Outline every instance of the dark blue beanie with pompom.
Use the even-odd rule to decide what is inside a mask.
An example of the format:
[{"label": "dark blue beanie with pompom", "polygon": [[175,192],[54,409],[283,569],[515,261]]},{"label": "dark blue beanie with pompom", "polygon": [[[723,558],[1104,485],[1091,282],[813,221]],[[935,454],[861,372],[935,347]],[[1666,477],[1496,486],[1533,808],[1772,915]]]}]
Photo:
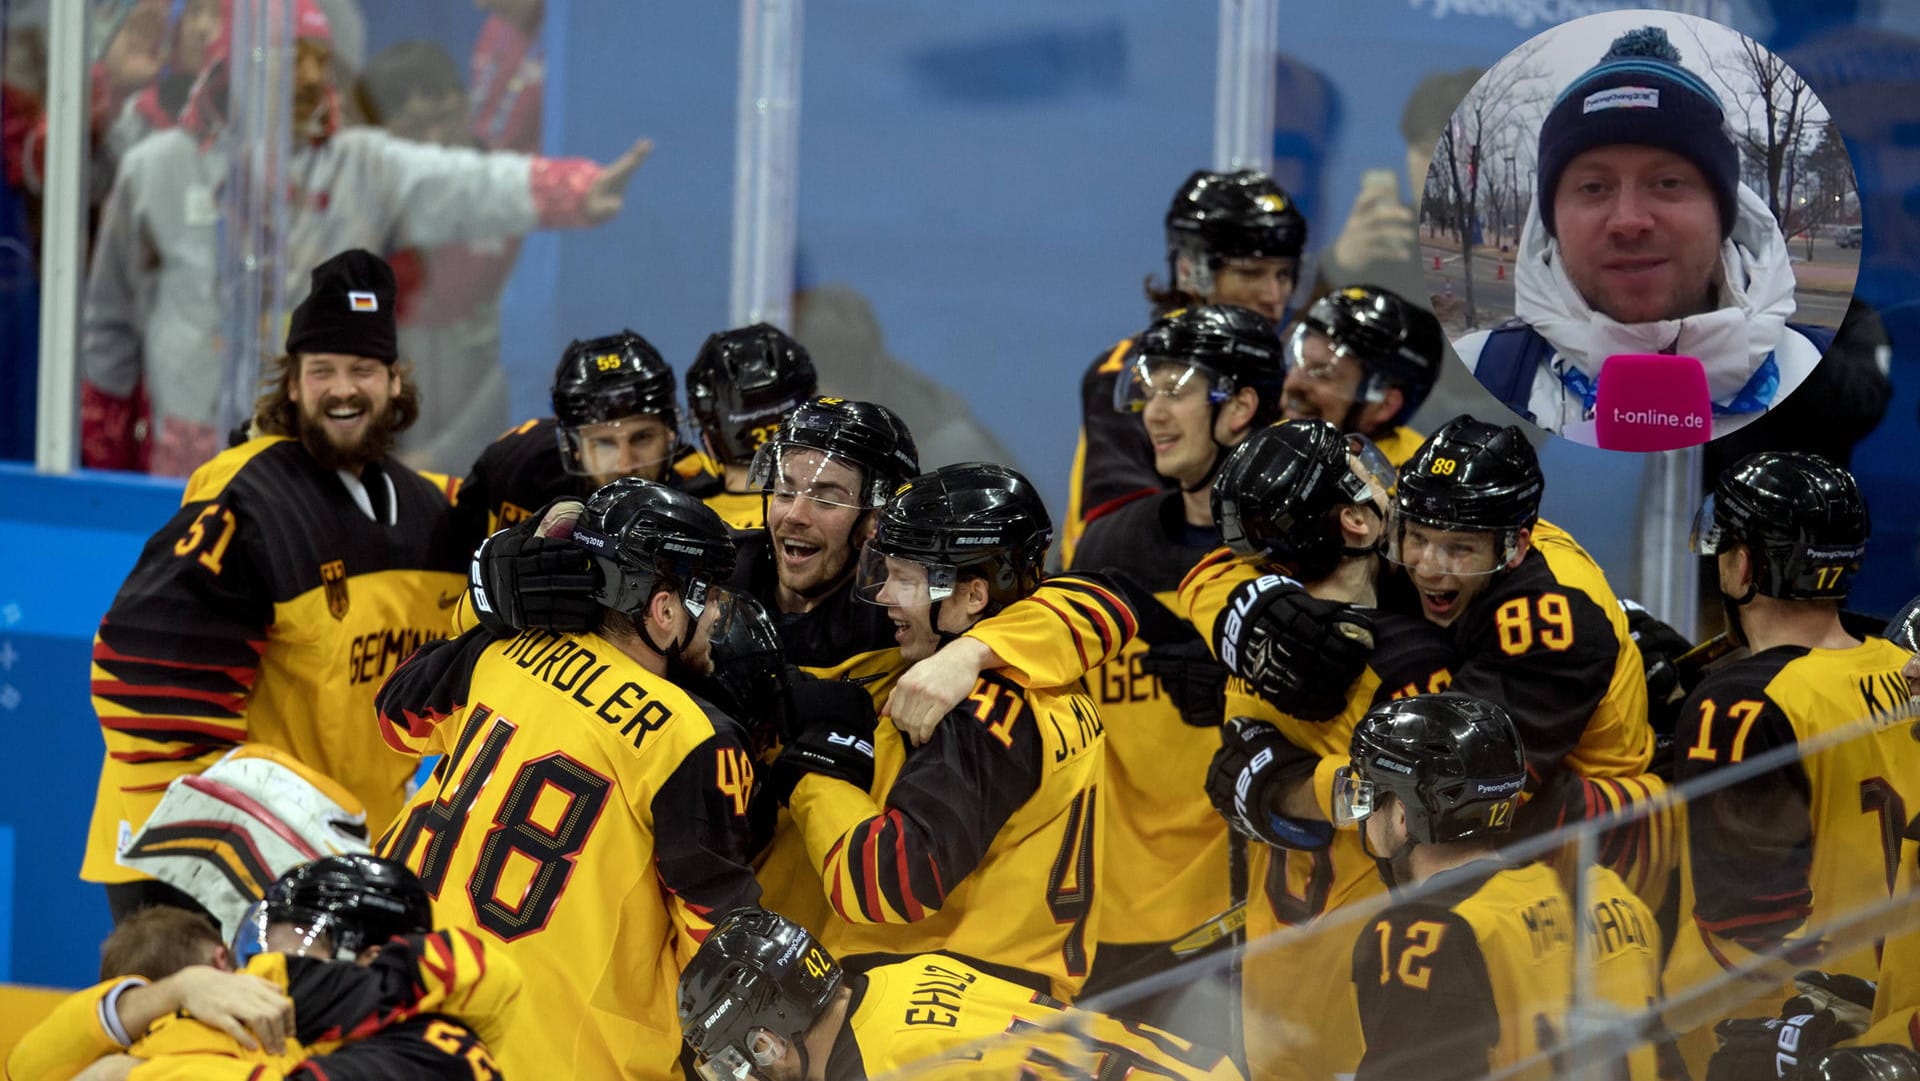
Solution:
[{"label": "dark blue beanie with pompom", "polygon": [[1663,149],[1689,158],[1702,173],[1717,202],[1723,239],[1731,233],[1736,211],[1741,159],[1728,131],[1721,99],[1701,78],[1682,66],[1680,55],[1659,27],[1643,27],[1617,37],[1599,63],[1576,79],[1559,95],[1542,125],[1538,145],[1538,187],[1541,217],[1549,235],[1555,235],[1554,196],[1562,172],[1577,155],[1596,147],[1626,143]]}]

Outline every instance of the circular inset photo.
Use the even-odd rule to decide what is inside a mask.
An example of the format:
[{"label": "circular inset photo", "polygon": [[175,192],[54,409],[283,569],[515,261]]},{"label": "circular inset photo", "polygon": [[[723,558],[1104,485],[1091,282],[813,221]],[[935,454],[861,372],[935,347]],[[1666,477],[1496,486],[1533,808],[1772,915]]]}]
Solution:
[{"label": "circular inset photo", "polygon": [[1538,35],[1496,63],[1466,94],[1435,147],[1420,202],[1421,240],[1437,316],[1475,378],[1517,414],[1553,434],[1610,450],[1657,451],[1696,445],[1737,430],[1780,405],[1813,371],[1834,341],[1852,297],[1861,251],[1860,203],[1851,162],[1838,129],[1812,90],[1783,59],[1737,31],[1698,17],[1660,11],[1623,11],[1585,16]]}]

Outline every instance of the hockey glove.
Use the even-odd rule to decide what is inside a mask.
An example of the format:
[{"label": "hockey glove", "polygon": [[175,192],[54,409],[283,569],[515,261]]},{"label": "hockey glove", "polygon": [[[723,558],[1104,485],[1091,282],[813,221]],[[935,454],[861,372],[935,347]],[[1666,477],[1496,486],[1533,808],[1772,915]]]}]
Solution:
[{"label": "hockey glove", "polygon": [[1801,1066],[1825,1051],[1837,1037],[1835,1020],[1832,1011],[1823,1010],[1810,1014],[1799,1014],[1773,1019],[1732,1019],[1719,1022],[1714,1030],[1720,1044],[1708,1063],[1706,1081],[1751,1081],[1762,1078],[1795,1079],[1803,1076]]},{"label": "hockey glove", "polygon": [[1278,814],[1272,807],[1285,784],[1312,775],[1318,762],[1317,756],[1294,745],[1271,723],[1247,717],[1234,717],[1221,726],[1222,747],[1213,757],[1206,780],[1207,795],[1217,811],[1237,832],[1253,840],[1280,847],[1310,850],[1324,847],[1331,841],[1332,827],[1329,823],[1296,819]]},{"label": "hockey glove", "polygon": [[1195,639],[1178,645],[1157,645],[1148,649],[1141,659],[1141,670],[1159,680],[1162,689],[1177,709],[1185,723],[1198,727],[1219,727],[1224,720],[1226,686],[1229,675],[1227,669],[1215,660],[1203,642]]},{"label": "hockey glove", "polygon": [[506,637],[531,629],[564,634],[590,632],[598,627],[602,609],[595,597],[597,579],[590,554],[572,540],[535,536],[536,523],[531,519],[492,534],[476,549],[470,565],[470,594],[479,623],[495,636]]},{"label": "hockey glove", "polygon": [[1872,1023],[1877,983],[1862,978],[1813,970],[1796,973],[1794,984],[1799,993],[1783,1006],[1782,1016],[1816,1013],[1824,1009],[1833,1013],[1837,1027],[1835,1040],[1850,1039],[1863,1033]]},{"label": "hockey glove", "polygon": [[872,698],[860,684],[844,680],[800,679],[791,688],[793,727],[783,750],[766,771],[766,790],[783,806],[789,803],[793,789],[804,774],[817,773],[845,781],[866,792],[874,783],[874,741],[878,720]]},{"label": "hockey glove", "polygon": [[1312,721],[1330,720],[1346,706],[1348,689],[1365,668],[1374,646],[1372,621],[1362,610],[1346,604],[1315,599],[1290,580],[1273,574],[1237,586],[1214,625],[1214,638],[1219,659],[1233,674],[1245,679],[1257,694],[1291,717]]}]

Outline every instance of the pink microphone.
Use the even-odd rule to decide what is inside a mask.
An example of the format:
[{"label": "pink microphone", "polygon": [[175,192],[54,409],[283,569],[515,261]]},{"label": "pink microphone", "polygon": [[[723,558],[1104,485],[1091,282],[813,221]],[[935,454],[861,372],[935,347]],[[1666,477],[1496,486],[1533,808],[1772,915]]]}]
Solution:
[{"label": "pink microphone", "polygon": [[1698,445],[1710,440],[1712,428],[1712,405],[1703,364],[1698,358],[1684,355],[1650,354],[1611,355],[1604,361],[1598,377],[1595,413],[1597,444],[1601,449],[1643,452],[1671,450]]}]

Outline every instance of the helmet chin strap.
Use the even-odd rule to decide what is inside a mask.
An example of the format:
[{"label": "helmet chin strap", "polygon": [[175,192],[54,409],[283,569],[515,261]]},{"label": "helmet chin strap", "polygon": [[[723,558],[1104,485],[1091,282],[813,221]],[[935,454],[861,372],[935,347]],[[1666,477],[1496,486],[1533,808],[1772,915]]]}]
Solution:
[{"label": "helmet chin strap", "polygon": [[649,595],[646,607],[643,611],[641,619],[636,622],[636,629],[640,636],[653,651],[659,654],[670,664],[680,663],[687,642],[687,636],[677,637],[665,646],[656,643],[648,626],[647,615],[650,611],[652,599],[664,591],[657,587]]},{"label": "helmet chin strap", "polygon": [[1727,620],[1729,636],[1740,646],[1747,646],[1749,642],[1741,622],[1741,611],[1757,594],[1757,582],[1750,581],[1744,593],[1736,597],[1721,591],[1722,604]]},{"label": "helmet chin strap", "polygon": [[1184,493],[1191,494],[1207,489],[1223,463],[1225,458],[1232,448],[1219,441],[1215,432],[1223,403],[1213,405],[1210,412],[1209,437],[1215,448],[1207,471],[1197,483],[1191,486],[1180,485],[1180,490]]},{"label": "helmet chin strap", "polygon": [[1382,531],[1372,544],[1363,546],[1342,545],[1341,552],[1343,558],[1359,558],[1378,554],[1382,551],[1386,537],[1384,525],[1385,516],[1374,502],[1370,499],[1362,503],[1354,504],[1372,512],[1382,521]]}]

